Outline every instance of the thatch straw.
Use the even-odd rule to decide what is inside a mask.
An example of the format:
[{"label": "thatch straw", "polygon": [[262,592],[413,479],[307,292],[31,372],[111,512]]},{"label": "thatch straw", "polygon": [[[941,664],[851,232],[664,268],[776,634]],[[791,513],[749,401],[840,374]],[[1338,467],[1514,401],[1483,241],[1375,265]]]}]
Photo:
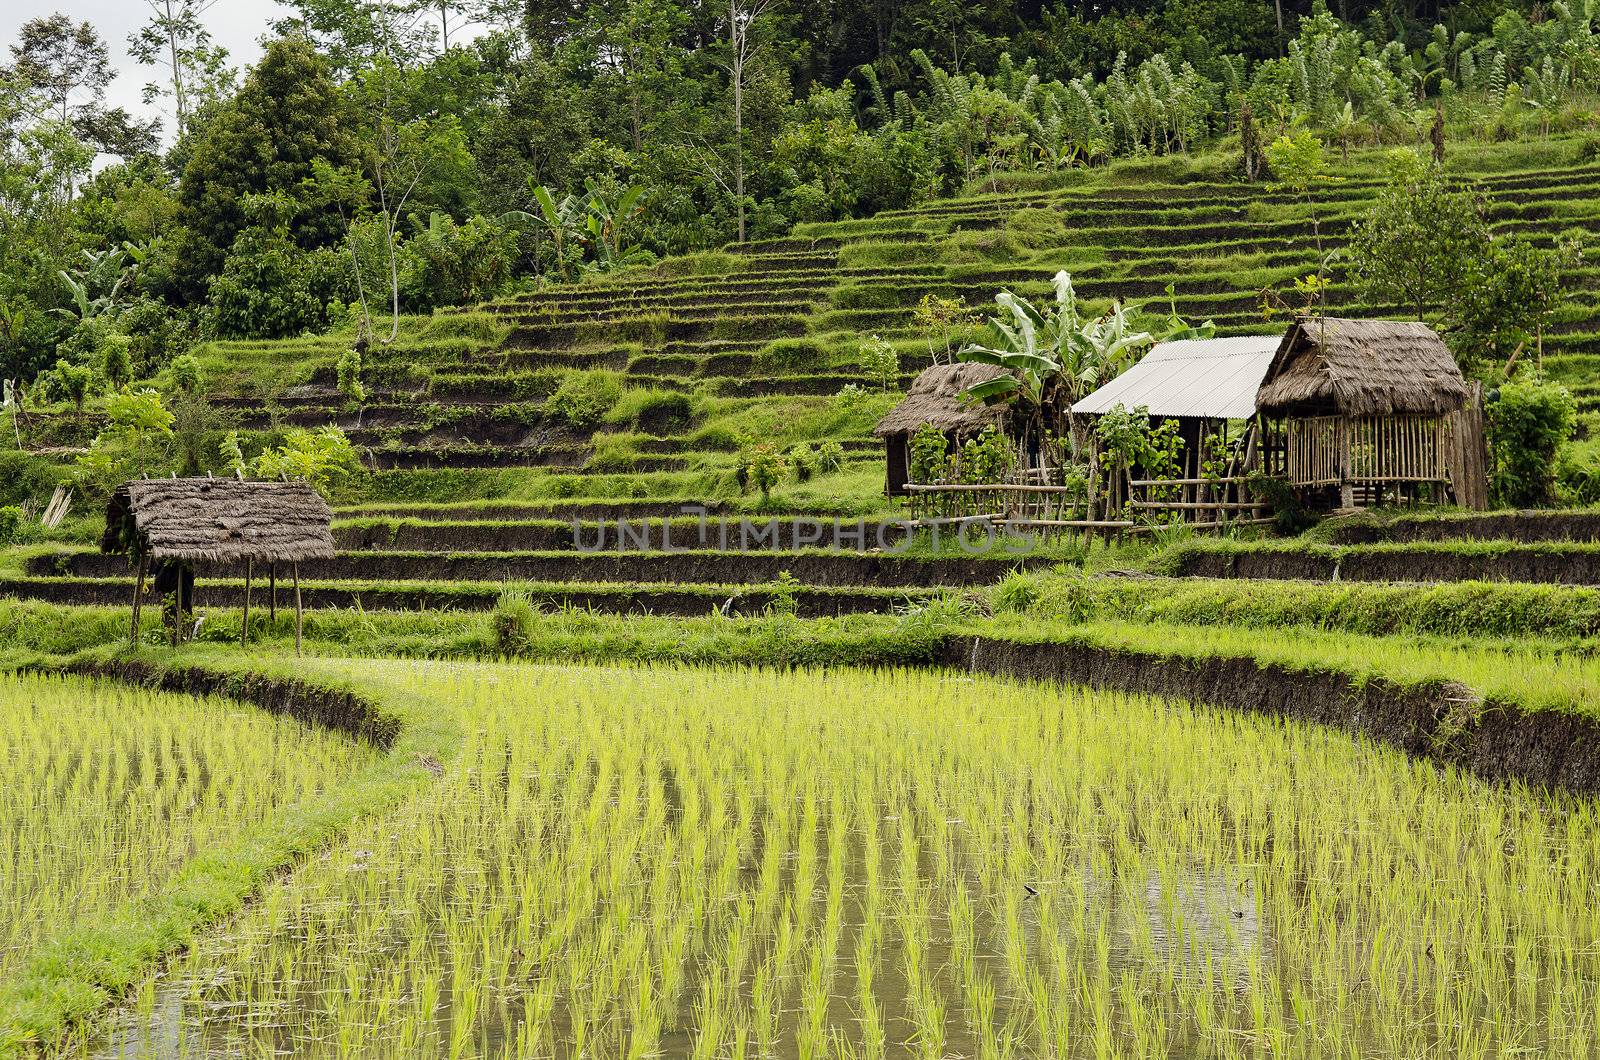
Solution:
[{"label": "thatch straw", "polygon": [[248,559],[265,562],[292,562],[333,557],[335,551],[331,530],[332,511],[317,491],[304,482],[241,481],[233,479],[186,478],[133,481],[118,487],[108,504],[106,529],[101,542],[102,552],[126,552],[135,539],[151,558],[234,564]]},{"label": "thatch straw", "polygon": [[1460,409],[1467,399],[1467,387],[1450,351],[1431,327],[1421,322],[1335,318],[1302,318],[1285,335],[1258,395],[1257,408],[1266,413],[1335,413],[1347,415],[1441,414]]},{"label": "thatch straw", "polygon": [[921,372],[914,381],[906,397],[880,420],[874,429],[876,435],[882,437],[915,431],[924,424],[930,424],[947,433],[963,433],[976,432],[989,425],[999,425],[1005,417],[1005,406],[987,406],[980,402],[962,398],[962,393],[971,387],[1006,374],[997,366],[969,363],[936,365]]}]

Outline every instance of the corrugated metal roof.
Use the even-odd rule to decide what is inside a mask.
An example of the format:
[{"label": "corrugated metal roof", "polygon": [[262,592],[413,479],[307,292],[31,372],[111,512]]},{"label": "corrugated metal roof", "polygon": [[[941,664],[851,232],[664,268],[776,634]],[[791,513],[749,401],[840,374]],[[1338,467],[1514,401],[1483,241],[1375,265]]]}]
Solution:
[{"label": "corrugated metal roof", "polygon": [[1073,413],[1102,414],[1121,404],[1130,410],[1144,405],[1153,416],[1243,419],[1255,414],[1257,394],[1282,339],[1279,335],[1172,341],[1155,345],[1135,366],[1074,404]]}]

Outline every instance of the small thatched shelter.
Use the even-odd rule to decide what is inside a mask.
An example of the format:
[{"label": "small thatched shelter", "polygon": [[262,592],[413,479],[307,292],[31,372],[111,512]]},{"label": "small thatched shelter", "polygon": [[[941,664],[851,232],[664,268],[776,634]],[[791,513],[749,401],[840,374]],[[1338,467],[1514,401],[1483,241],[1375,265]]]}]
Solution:
[{"label": "small thatched shelter", "polygon": [[1268,470],[1302,491],[1336,491],[1341,507],[1378,502],[1389,488],[1397,499],[1425,486],[1454,493],[1460,503],[1472,505],[1483,490],[1483,461],[1471,455],[1483,445],[1476,399],[1442,339],[1424,322],[1327,318],[1300,318],[1283,337],[1257,396],[1257,408],[1274,426]]},{"label": "small thatched shelter", "polygon": [[972,387],[1005,374],[1000,367],[973,363],[930,366],[917,376],[904,399],[886,414],[874,428],[874,434],[885,440],[887,464],[887,493],[894,495],[904,494],[910,468],[909,442],[911,435],[928,423],[942,431],[953,446],[991,426],[1005,429],[1008,409],[962,398],[962,394]]},{"label": "small thatched shelter", "polygon": [[131,639],[137,644],[138,619],[145,579],[152,561],[191,573],[176,580],[177,593],[173,640],[178,641],[185,607],[184,586],[191,583],[194,563],[244,567],[246,580],[242,639],[248,636],[251,579],[257,562],[271,565],[274,612],[276,607],[276,567],[288,562],[293,573],[296,613],[296,642],[298,651],[302,616],[298,564],[303,560],[332,558],[335,552],[331,529],[332,511],[318,492],[307,483],[201,478],[134,480],[117,488],[108,505],[102,552],[130,554],[138,566]]}]

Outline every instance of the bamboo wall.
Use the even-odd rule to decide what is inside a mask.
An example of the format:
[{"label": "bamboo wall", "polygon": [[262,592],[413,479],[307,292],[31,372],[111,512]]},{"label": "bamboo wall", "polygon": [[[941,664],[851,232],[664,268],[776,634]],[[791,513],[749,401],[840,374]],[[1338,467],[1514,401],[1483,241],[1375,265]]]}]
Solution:
[{"label": "bamboo wall", "polygon": [[1284,426],[1286,480],[1295,487],[1311,487],[1357,483],[1448,483],[1449,439],[1446,421],[1436,417],[1405,415],[1397,416],[1330,416],[1289,419]]}]

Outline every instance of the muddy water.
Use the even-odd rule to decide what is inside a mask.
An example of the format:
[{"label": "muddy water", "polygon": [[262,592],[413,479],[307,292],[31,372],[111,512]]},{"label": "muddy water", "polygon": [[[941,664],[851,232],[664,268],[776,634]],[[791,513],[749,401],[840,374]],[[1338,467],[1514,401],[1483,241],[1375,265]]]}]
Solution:
[{"label": "muddy water", "polygon": [[[1192,868],[1167,879],[1152,872],[1122,877],[1086,866],[1067,879],[1018,881],[1020,920],[1032,970],[1047,948],[1043,925],[1050,923],[1070,955],[1084,947],[1105,946],[1112,977],[1154,961],[1179,975],[1237,988],[1242,1005],[1248,966],[1270,963],[1274,941],[1248,866],[1220,870]],[[239,953],[236,939],[218,939],[158,981],[147,1017],[126,1009],[87,1054],[105,1060],[199,1060],[285,1056],[447,1056],[455,1013],[447,989],[434,1006],[432,1022],[402,1031],[371,1027],[366,1048],[345,1048],[325,1017],[324,996],[348,989],[342,981],[277,985],[293,1002],[262,1003],[240,985],[237,970],[207,956]],[[923,939],[924,962],[944,1003],[942,1057],[989,1056],[973,1027],[949,918],[944,914],[951,888],[965,888],[976,917],[974,968],[996,986],[993,1025],[1020,1042],[1039,1042],[1031,1001],[1007,959],[1005,927],[993,915],[995,896],[983,894],[976,875],[958,872],[956,879],[921,876],[933,897]],[[926,1057],[911,1001],[916,986],[905,975],[905,946],[893,914],[895,890],[886,874],[877,914],[881,927],[872,988],[883,1018],[887,1059]],[[824,1023],[845,1043],[859,1024],[856,949],[868,915],[859,850],[854,849]],[[741,1055],[730,1042],[714,1055],[801,1060],[813,1054],[799,1045],[805,1014],[800,1007],[806,960],[801,956],[780,981],[776,1039],[765,1052],[752,1041]],[[484,1000],[462,1056],[515,1057],[527,996],[523,993]],[[703,956],[689,967],[676,1021],[662,1029],[657,1057],[693,1057],[702,984],[712,971]],[[582,1052],[565,1043],[532,1056],[619,1058],[627,1055],[627,1020],[608,1006],[610,1016],[584,1025]],[[361,953],[338,948],[336,958],[397,969],[412,941],[398,924],[396,936]],[[810,896],[795,894],[796,860],[791,850],[784,865],[784,895],[813,903],[813,925],[825,917],[826,877],[820,871]],[[549,1031],[558,1044],[577,1038],[573,1000],[559,983]],[[775,938],[758,939],[741,980],[730,988],[744,1006],[752,1006],[752,971],[773,949]],[[448,965],[449,941],[442,932],[427,941]],[[1093,1043],[1085,1037],[1074,1043],[1073,1055],[1093,1055]],[[283,935],[259,940],[265,949],[284,947]],[[898,853],[884,834],[883,865]],[[1182,1055],[1207,1055],[1198,1041]],[[1030,1048],[1011,1055],[1043,1055]]]}]

